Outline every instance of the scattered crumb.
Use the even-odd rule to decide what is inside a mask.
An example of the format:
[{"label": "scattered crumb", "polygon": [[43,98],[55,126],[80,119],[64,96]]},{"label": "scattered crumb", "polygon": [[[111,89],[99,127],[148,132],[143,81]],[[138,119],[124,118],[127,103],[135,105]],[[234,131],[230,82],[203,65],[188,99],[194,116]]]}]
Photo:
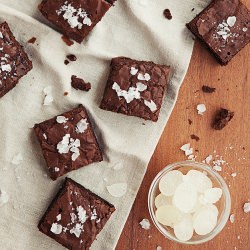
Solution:
[{"label": "scattered crumb", "polygon": [[172,15],[169,9],[165,9],[163,12],[163,16],[164,15],[166,19],[171,20],[172,19]]},{"label": "scattered crumb", "polygon": [[234,112],[232,112],[226,109],[222,108],[221,108],[217,113],[214,120],[212,127],[217,130],[221,130],[222,129],[226,126],[227,126],[229,122],[234,116]]},{"label": "scattered crumb", "polygon": [[72,75],[71,78],[71,85],[74,89],[79,90],[85,91],[87,92],[91,89],[91,85],[90,83],[86,83],[83,79],[79,78],[75,77],[77,76]]},{"label": "scattered crumb", "polygon": [[69,61],[68,60],[64,60],[64,64],[67,65],[69,64]]},{"label": "scattered crumb", "polygon": [[144,123],[142,123],[142,125],[147,125]]},{"label": "scattered crumb", "polygon": [[144,219],[139,223],[142,228],[146,230],[149,230],[151,225],[150,224],[149,220],[148,219]]},{"label": "scattered crumb", "polygon": [[243,209],[245,213],[246,213],[250,212],[250,202],[248,202],[244,204]]},{"label": "scattered crumb", "polygon": [[63,35],[62,37],[61,37],[64,42],[69,46],[73,45],[75,43],[72,41],[67,37]]},{"label": "scattered crumb", "polygon": [[64,92],[64,96],[67,96],[69,93],[68,92]]},{"label": "scattered crumb", "polygon": [[162,247],[161,246],[157,246],[156,250],[162,250]]},{"label": "scattered crumb", "polygon": [[19,165],[23,160],[23,157],[21,153],[18,153],[18,154],[14,156],[11,162],[11,163],[15,165]]},{"label": "scattered crumb", "polygon": [[34,44],[36,40],[36,39],[37,38],[33,37],[27,41],[29,42],[27,43]]},{"label": "scattered crumb", "polygon": [[237,238],[239,241],[241,237],[240,236],[239,234],[237,237]]},{"label": "scattered crumb", "polygon": [[205,160],[204,159],[205,163],[210,164],[210,162],[211,162],[213,158],[212,155],[208,155],[210,156],[207,156]]},{"label": "scattered crumb", "polygon": [[76,61],[77,59],[77,57],[75,55],[72,54],[68,55],[65,57],[71,61]]},{"label": "scattered crumb", "polygon": [[194,8],[192,8],[191,11],[192,12],[196,9]]},{"label": "scattered crumb", "polygon": [[199,115],[203,115],[206,111],[206,107],[205,104],[198,104],[197,106],[197,110]]},{"label": "scattered crumb", "polygon": [[221,172],[222,171],[222,167],[217,165],[213,166],[213,169],[216,171]]},{"label": "scattered crumb", "polygon": [[47,106],[51,104],[53,101],[54,100],[52,94],[52,90],[51,86],[47,86],[49,87],[44,88],[43,93],[44,91],[45,96],[44,100],[43,105]]},{"label": "scattered crumb", "polygon": [[190,125],[193,123],[191,119],[188,119],[189,126]]},{"label": "scattered crumb", "polygon": [[230,222],[233,223],[234,223],[235,219],[235,215],[233,214],[231,214],[229,218]]},{"label": "scattered crumb", "polygon": [[188,158],[188,160],[193,160],[193,162],[196,158],[197,157],[193,155],[189,155]]},{"label": "scattered crumb", "polygon": [[205,93],[212,93],[216,91],[216,88],[211,87],[204,85],[202,87],[202,91]]},{"label": "scattered crumb", "polygon": [[237,176],[237,173],[235,172],[230,175],[233,177],[233,178]]},{"label": "scattered crumb", "polygon": [[0,189],[0,207],[7,203],[8,203],[9,199],[9,198],[8,194],[4,191]]},{"label": "scattered crumb", "polygon": [[197,141],[201,140],[200,139],[199,137],[193,134],[189,137],[191,137],[191,139],[193,139]]}]

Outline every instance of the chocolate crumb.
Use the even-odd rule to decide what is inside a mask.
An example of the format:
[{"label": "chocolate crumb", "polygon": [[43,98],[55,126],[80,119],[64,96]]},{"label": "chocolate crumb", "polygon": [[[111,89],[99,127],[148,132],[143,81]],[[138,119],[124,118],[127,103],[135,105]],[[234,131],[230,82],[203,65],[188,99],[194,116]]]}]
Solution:
[{"label": "chocolate crumb", "polygon": [[191,11],[192,12],[196,9],[194,8],[192,8]]},{"label": "chocolate crumb", "polygon": [[27,43],[34,44],[36,40],[36,39],[37,38],[33,37],[27,41],[29,42]]},{"label": "chocolate crumb", "polygon": [[234,112],[232,112],[226,109],[222,108],[217,112],[217,113],[214,120],[212,127],[217,130],[220,130],[224,128],[233,117],[234,116]]},{"label": "chocolate crumb", "polygon": [[191,119],[188,119],[189,126],[190,125],[193,123]]},{"label": "chocolate crumb", "polygon": [[243,150],[245,150],[245,147],[242,147]]},{"label": "chocolate crumb", "polygon": [[189,137],[191,137],[191,139],[193,139],[197,141],[201,140],[200,139],[199,137],[193,134]]},{"label": "chocolate crumb", "polygon": [[68,94],[68,92],[64,92],[64,96],[67,96]]},{"label": "chocolate crumb", "polygon": [[142,125],[147,125],[144,123],[142,123]]},{"label": "chocolate crumb", "polygon": [[197,90],[193,93],[195,94],[199,92],[201,90]]},{"label": "chocolate crumb", "polygon": [[164,15],[166,19],[171,20],[172,19],[172,15],[169,9],[165,9],[163,13],[163,15]]},{"label": "chocolate crumb", "polygon": [[199,152],[199,150],[197,149],[195,149],[195,152]]},{"label": "chocolate crumb", "polygon": [[71,86],[77,90],[80,90],[88,92],[91,88],[91,84],[90,83],[86,83],[83,79],[79,78],[78,78],[74,75],[72,75],[71,78]]},{"label": "chocolate crumb", "polygon": [[212,93],[216,91],[216,88],[211,87],[204,85],[202,87],[202,91],[205,93]]},{"label": "chocolate crumb", "polygon": [[63,36],[61,37],[64,42],[69,46],[73,45],[75,43],[68,38],[69,37]]},{"label": "chocolate crumb", "polygon": [[68,60],[69,59],[71,61],[76,61],[77,59],[77,57],[75,55],[71,54],[66,56]]},{"label": "chocolate crumb", "polygon": [[64,62],[65,65],[68,65],[69,63],[68,59],[67,61],[66,59]]}]

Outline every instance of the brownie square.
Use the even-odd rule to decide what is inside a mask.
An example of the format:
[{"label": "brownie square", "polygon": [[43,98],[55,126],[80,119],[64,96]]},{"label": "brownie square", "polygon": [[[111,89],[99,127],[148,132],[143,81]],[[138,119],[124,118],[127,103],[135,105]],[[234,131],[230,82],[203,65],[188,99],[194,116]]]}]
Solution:
[{"label": "brownie square", "polygon": [[50,177],[54,180],[68,172],[72,171],[95,162],[99,162],[103,160],[101,151],[99,147],[85,108],[80,104],[79,107],[39,124],[35,124],[34,129],[41,146],[47,165],[49,171]]},{"label": "brownie square", "polygon": [[166,90],[170,68],[169,66],[159,65],[152,62],[140,61],[133,60],[125,57],[112,58],[110,73],[106,86],[103,98],[100,107],[105,110],[116,112],[131,116],[136,116],[148,120],[157,121],[162,103],[163,97]]},{"label": "brownie square", "polygon": [[222,65],[226,65],[237,53],[249,43],[250,39],[250,11],[240,1],[236,0],[214,0],[211,4],[189,23],[187,25],[191,32],[206,45],[213,54]]},{"label": "brownie square", "polygon": [[117,0],[43,0],[39,6],[39,9],[44,16],[52,23],[58,27],[58,28],[63,34],[79,43],[81,43],[84,39],[94,27],[98,23],[113,4]]},{"label": "brownie square", "polygon": [[4,96],[8,92],[15,87],[21,77],[27,74],[32,68],[32,63],[25,52],[22,47],[17,41],[11,31],[7,23],[5,22],[0,24],[0,97]]},{"label": "brownie square", "polygon": [[56,196],[40,221],[38,227],[40,231],[55,240],[68,249],[75,250],[88,250],[98,234],[103,228],[110,217],[115,210],[114,206],[74,181],[72,179],[66,178],[65,182],[63,186]]}]

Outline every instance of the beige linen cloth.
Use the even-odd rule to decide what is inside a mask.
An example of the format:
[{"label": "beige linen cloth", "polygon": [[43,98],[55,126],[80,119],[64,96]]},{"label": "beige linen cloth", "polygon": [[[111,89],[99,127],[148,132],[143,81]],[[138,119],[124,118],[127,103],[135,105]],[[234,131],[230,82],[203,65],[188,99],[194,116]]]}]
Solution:
[{"label": "beige linen cloth", "polygon": [[[142,180],[147,169],[147,165],[174,106],[178,92],[188,67],[193,47],[193,42],[190,32],[185,28],[185,24],[208,3],[208,0],[118,0],[113,8],[111,8],[103,19],[94,29],[83,44],[75,44],[69,48],[61,39],[61,34],[55,31],[42,16],[37,9],[40,0],[0,0],[0,22],[7,21],[16,37],[24,47],[33,63],[34,68],[28,75],[22,78],[17,86],[0,100],[0,189],[6,191],[9,196],[9,202],[0,208],[0,249],[13,250],[64,249],[58,243],[38,231],[37,226],[39,220],[58,190],[64,178],[54,181],[46,176],[46,165],[38,143],[32,129],[33,125],[71,109],[81,103],[87,108],[96,133],[104,154],[104,162],[90,165],[67,175],[115,205],[116,211],[90,248],[94,250],[110,250],[114,249],[127,218]],[[170,81],[161,110],[159,121],[155,123],[102,110],[99,107],[109,71],[111,57],[125,56],[141,60],[151,60],[157,63],[170,65],[172,70]],[[70,86],[70,78],[72,73],[92,83],[92,88],[89,93],[73,90]],[[105,186],[120,182],[128,183],[127,193],[120,198],[111,197]],[[52,86],[54,101],[50,106],[43,106],[44,95],[43,89],[48,86]],[[65,67],[64,62],[65,56],[70,53],[76,54],[78,60]],[[23,159],[20,165],[14,165],[10,162],[17,153],[22,153]],[[174,16],[171,21],[164,18],[162,13],[165,8],[169,8]],[[34,45],[26,43],[31,37],[36,37],[38,41]],[[122,169],[118,170],[113,169],[118,164],[122,164]],[[65,91],[69,92],[69,96],[64,96]],[[142,204],[143,208],[148,205]]]}]

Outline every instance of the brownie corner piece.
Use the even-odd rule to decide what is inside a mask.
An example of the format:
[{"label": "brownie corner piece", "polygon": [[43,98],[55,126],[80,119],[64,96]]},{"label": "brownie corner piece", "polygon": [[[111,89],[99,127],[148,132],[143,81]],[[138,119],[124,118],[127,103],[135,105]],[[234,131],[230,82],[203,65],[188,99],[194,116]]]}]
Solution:
[{"label": "brownie corner piece", "polygon": [[238,0],[215,0],[197,16],[193,20],[187,24],[188,29],[204,44],[217,59],[222,65],[226,65],[234,56],[250,42],[250,12],[245,5]]},{"label": "brownie corner piece", "polygon": [[50,237],[62,245],[69,249],[89,249],[93,242],[101,231],[115,210],[115,207],[111,204],[85,188],[81,185],[69,178],[66,178],[64,183],[38,224],[38,228],[41,232]]},{"label": "brownie corner piece", "polygon": [[0,23],[0,98],[6,94],[15,87],[21,77],[27,74],[32,68],[32,63],[29,59],[23,48],[15,38],[7,22]]},{"label": "brownie corner piece", "polygon": [[158,119],[163,99],[167,86],[170,69],[170,66],[160,65],[156,64],[150,61],[139,61],[124,57],[112,58],[109,76],[101,103],[100,108],[106,110],[131,116],[135,116],[156,122]]},{"label": "brownie corner piece", "polygon": [[83,106],[79,105],[78,107],[70,111],[64,113],[53,118],[38,124],[35,124],[34,129],[42,150],[48,169],[51,178],[54,180],[63,175],[73,170],[75,170],[95,162],[99,162],[103,160],[101,151],[91,125],[87,112]]},{"label": "brownie corner piece", "polygon": [[52,23],[57,26],[60,31],[69,38],[74,40],[80,44],[84,39],[95,26],[103,17],[109,9],[115,2],[115,0],[94,0],[90,1],[80,0],[43,0],[38,7],[41,13]]}]

